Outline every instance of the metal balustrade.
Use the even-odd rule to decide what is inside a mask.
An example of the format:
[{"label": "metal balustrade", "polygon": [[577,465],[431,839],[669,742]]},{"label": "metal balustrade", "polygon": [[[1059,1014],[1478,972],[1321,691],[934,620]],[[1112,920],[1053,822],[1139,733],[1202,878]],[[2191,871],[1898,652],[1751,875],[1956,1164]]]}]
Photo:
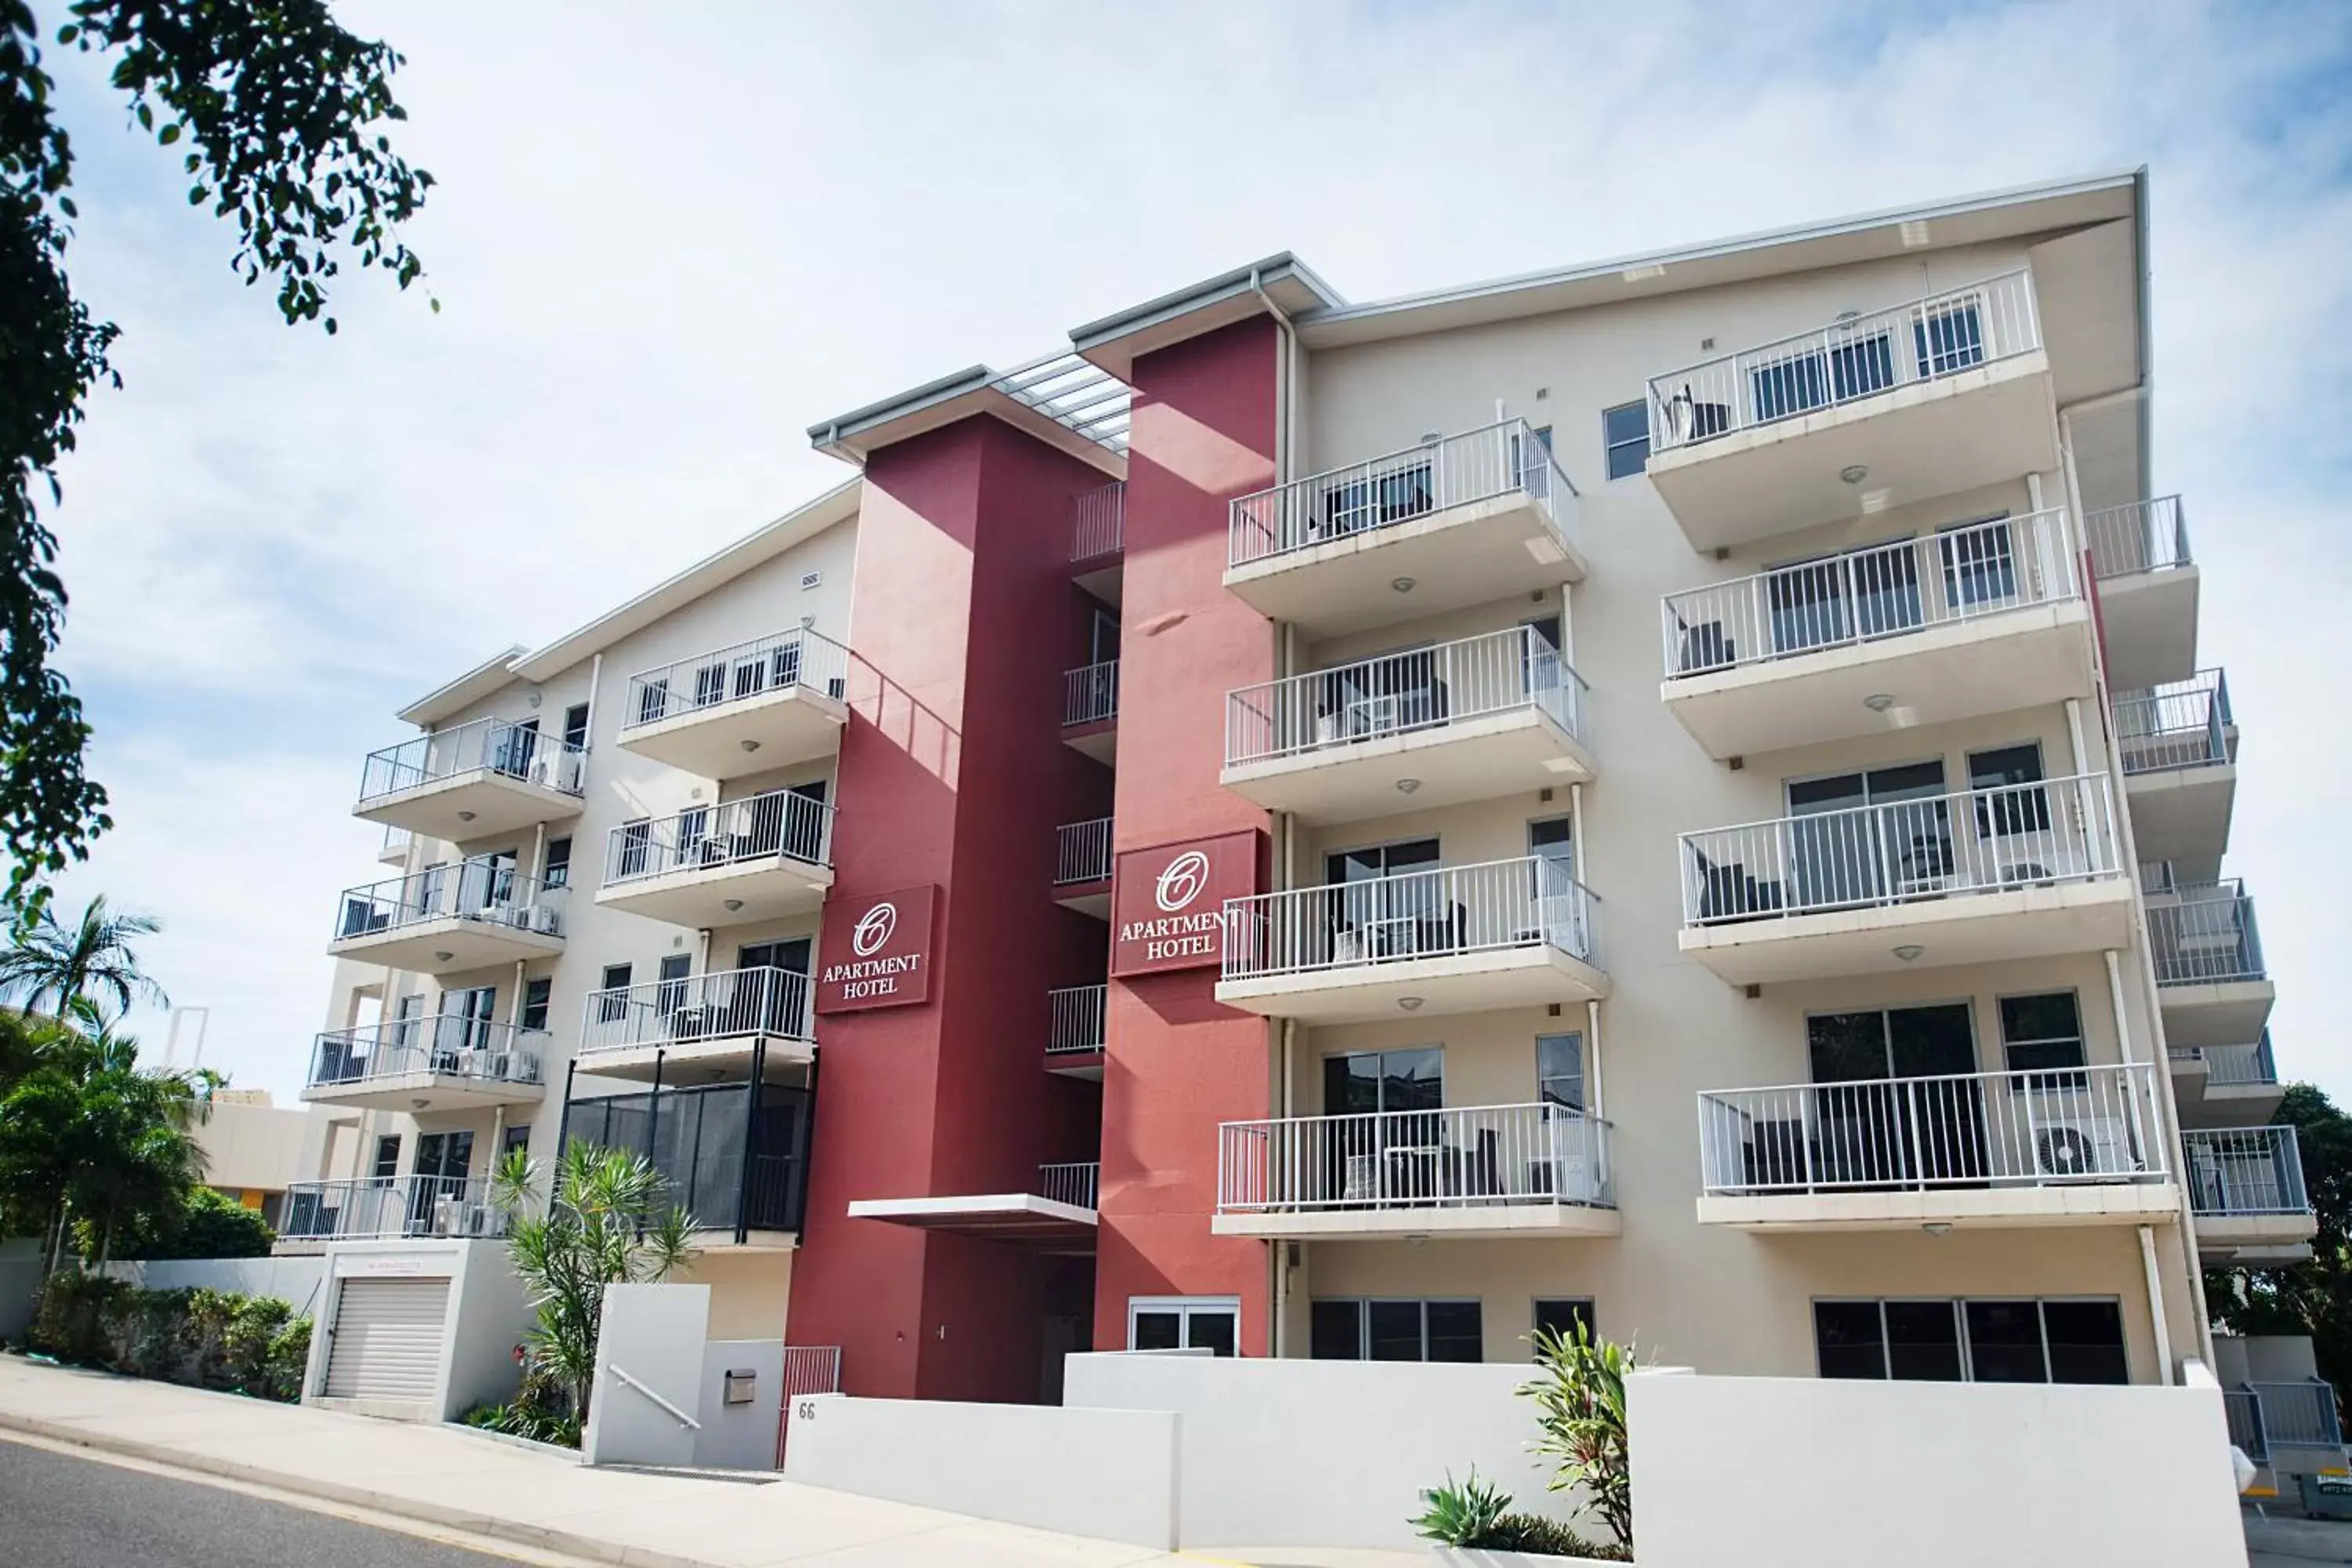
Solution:
[{"label": "metal balustrade", "polygon": [[1532,1204],[1614,1207],[1607,1122],[1565,1105],[1546,1103],[1451,1107],[1223,1123],[1219,1132],[1218,1203],[1221,1213],[1450,1208]]},{"label": "metal balustrade", "polygon": [[1555,462],[1547,441],[1522,418],[1516,417],[1236,498],[1229,509],[1229,566],[1237,567],[1340,539],[1352,538],[1460,506],[1511,496],[1528,499],[1565,556],[1577,523],[1577,491]]},{"label": "metal balustrade", "polygon": [[1112,817],[1106,817],[1057,826],[1056,837],[1055,886],[1066,886],[1108,880],[1112,870]]},{"label": "metal balustrade", "polygon": [[2236,879],[2203,885],[2179,885],[2167,897],[2148,901],[2145,910],[2153,963],[2158,985],[2240,984],[2262,981],[2266,973],[2252,901]]},{"label": "metal balustrade", "polygon": [[1906,385],[1940,379],[2038,350],[2042,343],[2030,271],[2022,268],[1869,313],[1852,314],[1821,329],[1715,358],[1654,377],[1648,384],[1650,437],[1654,452],[1664,452],[1872,397]]},{"label": "metal balustrade", "polygon": [[734,1231],[740,1241],[750,1230],[798,1231],[804,1213],[806,1159],[813,1097],[809,1090],[768,1083],[726,1082],[568,1100],[564,1114],[564,1148],[576,1144],[642,1153],[665,1180],[659,1205],[685,1209],[699,1231]]},{"label": "metal balustrade", "polygon": [[1564,863],[1543,857],[1526,857],[1280,891],[1226,900],[1221,975],[1230,981],[1545,946],[1598,966],[1597,898],[1572,878]]},{"label": "metal balustrade", "polygon": [[1066,700],[1063,722],[1066,727],[1112,720],[1118,713],[1118,660],[1111,659],[1066,671]]},{"label": "metal balustrade", "polygon": [[850,656],[846,648],[809,628],[797,628],[698,654],[633,675],[627,683],[620,734],[690,713],[712,710],[797,687],[836,700],[844,699]]},{"label": "metal balustrade", "polygon": [[2084,517],[2084,535],[2095,577],[2102,581],[2192,564],[2182,504],[2178,494],[2087,511]]},{"label": "metal balustrade", "polygon": [[2115,693],[2112,708],[2124,773],[2130,775],[2176,769],[2227,764],[2234,759],[2229,733],[2234,726],[2224,674],[2221,669],[2207,669],[2183,680]]},{"label": "metal balustrade", "polygon": [[2120,865],[2109,779],[2104,774],[2086,775],[1828,811],[1679,836],[1685,924],[1702,925],[1791,916],[2118,876]]},{"label": "metal balustrade", "polygon": [[1708,1194],[1738,1195],[2158,1181],[2167,1176],[2168,1163],[2153,1066],[2137,1063],[1791,1085],[1702,1092],[1698,1098],[1703,1185]]},{"label": "metal balustrade", "polygon": [[288,1186],[278,1235],[282,1241],[309,1241],[400,1237],[498,1237],[508,1234],[508,1215],[489,1202],[488,1180],[480,1177],[408,1175],[394,1177],[292,1183]]},{"label": "metal balustrade", "polygon": [[1077,563],[1108,556],[1123,551],[1125,481],[1116,481],[1076,497],[1073,543],[1071,560]]},{"label": "metal balustrade", "polygon": [[2184,1129],[2182,1133],[2192,1213],[2201,1216],[2293,1215],[2309,1212],[2295,1128],[2286,1125],[2251,1129]]},{"label": "metal balustrade", "polygon": [[408,829],[393,825],[386,825],[378,852],[378,860],[397,863],[404,862],[409,850],[415,840],[415,836]]},{"label": "metal balustrade", "polygon": [[527,1085],[541,1082],[541,1063],[552,1042],[547,1031],[446,1012],[431,1016],[386,1019],[373,1025],[321,1033],[317,1037],[308,1087],[363,1087],[372,1082],[423,1075]]},{"label": "metal balustrade", "polygon": [[1542,632],[1524,625],[1350,663],[1233,690],[1227,697],[1226,767],[1323,752],[1521,710],[1541,711],[1580,743],[1585,742],[1585,683]]},{"label": "metal balustrade", "polygon": [[1037,1194],[1050,1201],[1088,1210],[1097,1208],[1099,1172],[1099,1162],[1040,1163]]},{"label": "metal balustrade", "polygon": [[2221,1087],[2242,1086],[2275,1086],[2279,1081],[2268,1031],[2264,1029],[2259,1040],[2251,1044],[2224,1044],[2197,1047],[2208,1068],[2208,1085]]},{"label": "metal balustrade", "polygon": [[2261,1400],[2251,1387],[2222,1390],[2229,1440],[2257,1464],[2268,1462],[2269,1450]]},{"label": "metal balustrade", "polygon": [[1107,984],[1094,984],[1054,989],[1049,992],[1050,1023],[1046,1050],[1048,1054],[1100,1052],[1106,1047]]},{"label": "metal balustrade", "polygon": [[585,750],[540,732],[536,721],[516,721],[484,718],[370,753],[365,759],[359,805],[362,809],[381,797],[474,773],[487,773],[572,796],[583,794]]},{"label": "metal balustrade", "polygon": [[499,924],[546,936],[562,935],[561,908],[565,890],[520,873],[509,858],[486,856],[438,866],[343,891],[333,940],[341,942],[445,919],[462,919]]},{"label": "metal balustrade", "polygon": [[705,870],[777,857],[814,867],[828,867],[834,807],[819,799],[787,787],[709,806],[695,806],[671,816],[620,825],[610,829],[604,880],[607,887],[683,870]]},{"label": "metal balustrade", "polygon": [[1951,528],[1665,595],[1662,604],[1664,668],[1669,679],[1764,663],[1824,649],[1856,646],[2082,596],[2067,513],[2061,508]]},{"label": "metal balustrade", "polygon": [[[2255,1401],[2265,1455],[2271,1447],[2282,1446],[2315,1447],[2341,1451],[2343,1440],[2336,1392],[2326,1381],[2315,1378],[2294,1381],[2248,1381],[2240,1391]],[[2239,1423],[2231,1420],[2232,1440],[2237,1440]],[[2249,1458],[2258,1457],[2249,1448]]]},{"label": "metal balustrade", "polygon": [[648,1046],[671,1046],[707,1038],[761,1035],[803,1041],[811,1038],[809,980],[805,974],[774,966],[757,967],[713,972],[592,992],[583,1001],[579,1051],[583,1066],[595,1052]]}]

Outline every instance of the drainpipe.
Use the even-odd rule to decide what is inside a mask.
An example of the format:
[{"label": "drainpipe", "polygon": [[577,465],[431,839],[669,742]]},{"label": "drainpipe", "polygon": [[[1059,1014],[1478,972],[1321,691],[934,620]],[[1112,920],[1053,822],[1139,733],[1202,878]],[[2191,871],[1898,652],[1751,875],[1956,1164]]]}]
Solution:
[{"label": "drainpipe", "polygon": [[2168,1385],[2174,1382],[2169,1332],[2166,1321],[2153,1228],[2142,1224],[2137,1230],[2158,1365],[2159,1382]]},{"label": "drainpipe", "polygon": [[1570,784],[1571,849],[1576,879],[1580,884],[1585,883],[1585,830],[1582,802],[1582,786],[1580,782]]},{"label": "drainpipe", "polygon": [[1596,1119],[1606,1120],[1599,1002],[1595,999],[1588,999],[1586,1044],[1590,1067],[1590,1081],[1587,1096],[1589,1114]]},{"label": "drainpipe", "polygon": [[558,1138],[555,1146],[555,1159],[551,1166],[550,1204],[551,1209],[556,1187],[560,1180],[562,1155],[568,1137],[568,1125],[572,1103],[576,1060],[567,1059],[563,1105],[560,1115]]},{"label": "drainpipe", "polygon": [[593,656],[587,700],[588,713],[587,733],[583,738],[583,752],[592,745],[600,683],[603,655],[601,651]]}]

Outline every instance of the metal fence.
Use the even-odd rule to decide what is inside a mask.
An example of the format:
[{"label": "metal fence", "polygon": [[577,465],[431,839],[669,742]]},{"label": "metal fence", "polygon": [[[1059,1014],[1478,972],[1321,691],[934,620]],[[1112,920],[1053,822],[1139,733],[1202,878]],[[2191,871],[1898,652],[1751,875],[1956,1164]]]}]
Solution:
[{"label": "metal fence", "polygon": [[1118,712],[1118,661],[1114,658],[1066,671],[1064,725],[1079,725],[1113,719]]},{"label": "metal fence", "polygon": [[1075,563],[1118,553],[1123,548],[1125,481],[1116,481],[1076,497],[1072,559]]},{"label": "metal fence", "polygon": [[1698,925],[1772,918],[2115,876],[2121,871],[2109,782],[2105,774],[2087,775],[1840,809],[1681,835],[1680,848],[1685,922]]},{"label": "metal fence", "polygon": [[[2266,1440],[2265,1448],[2275,1446],[2308,1447],[2341,1450],[2343,1439],[2335,1389],[2326,1381],[2315,1378],[2296,1381],[2250,1381],[2242,1385],[2242,1392],[2255,1401],[2259,1415],[2259,1430]],[[2232,1439],[2237,1437],[2238,1422],[2231,1421]],[[2249,1458],[2257,1456],[2249,1448]]]},{"label": "metal fence", "polygon": [[1227,695],[1226,766],[1327,751],[1528,709],[1546,713],[1571,737],[1585,742],[1584,682],[1544,634],[1533,626],[1520,626],[1347,664],[1234,690]]},{"label": "metal fence", "polygon": [[507,1234],[508,1216],[488,1201],[488,1182],[481,1177],[411,1175],[392,1177],[289,1184],[278,1235],[282,1240],[321,1240],[398,1237],[490,1237]]},{"label": "metal fence", "polygon": [[822,800],[786,787],[713,805],[695,806],[670,816],[618,825],[609,831],[604,881],[608,886],[682,870],[709,869],[777,857],[814,867],[828,866],[834,808]]},{"label": "metal fence", "polygon": [[1805,653],[1872,642],[2030,606],[2081,597],[2066,512],[2053,510],[1968,524],[1665,595],[1662,604],[1664,668],[1668,679],[1757,664]]},{"label": "metal fence", "polygon": [[1302,1212],[1340,1209],[1417,1209],[1532,1203],[1613,1207],[1607,1123],[1565,1105],[1545,1103],[1439,1108],[1223,1123],[1220,1130],[1218,1206],[1223,1212]]},{"label": "metal fence", "polygon": [[583,1069],[595,1052],[757,1035],[803,1041],[811,1037],[809,977],[781,967],[760,966],[696,974],[592,992],[583,1003],[579,1050]]},{"label": "metal fence", "polygon": [[724,1083],[572,1100],[565,1108],[565,1142],[642,1152],[666,1180],[665,1203],[686,1208],[700,1230],[798,1230],[802,1220],[810,1095],[803,1089],[771,1084]]},{"label": "metal fence", "polygon": [[1552,457],[1547,437],[1516,417],[1236,498],[1229,505],[1229,566],[1237,566],[1426,517],[1451,508],[1508,496],[1525,496],[1531,503],[1565,556],[1577,523],[1577,493]]},{"label": "metal fence", "polygon": [[2191,558],[2180,497],[2173,495],[2085,512],[2083,530],[2095,576],[2101,581],[2191,564]]},{"label": "metal fence", "polygon": [[1112,873],[1112,817],[1104,817],[1057,826],[1056,838],[1055,885],[1065,886],[1108,880]]},{"label": "metal fence", "polygon": [[1050,990],[1050,1029],[1046,1049],[1048,1054],[1100,1052],[1106,1046],[1107,984],[1094,984]]},{"label": "metal fence", "polygon": [[1653,451],[1665,451],[1865,398],[1916,383],[1938,379],[2035,351],[2042,343],[2030,272],[2023,268],[1869,313],[1851,314],[1822,329],[1721,356],[1651,379],[1649,430]]},{"label": "metal fence", "polygon": [[440,920],[463,919],[504,925],[546,936],[562,935],[561,910],[565,890],[520,873],[510,858],[489,855],[431,868],[343,891],[333,940],[341,942]]},{"label": "metal fence", "polygon": [[2227,1044],[2195,1047],[2208,1067],[2208,1084],[2214,1086],[2248,1086],[2274,1085],[2279,1081],[2268,1033],[2265,1029],[2258,1041],[2252,1044]]},{"label": "metal fence", "polygon": [[2295,1129],[2290,1125],[2241,1130],[2185,1129],[2182,1132],[2192,1211],[2199,1215],[2227,1216],[2299,1215],[2309,1212]]},{"label": "metal fence", "polygon": [[1599,964],[1595,928],[1598,900],[1572,878],[1564,863],[1543,857],[1521,858],[1285,890],[1225,901],[1222,974],[1227,981],[1548,945],[1588,963]]},{"label": "metal fence", "polygon": [[2230,735],[2233,723],[2224,673],[2210,668],[2183,680],[2115,693],[2112,707],[2124,772],[2128,774],[2229,763],[2233,759]]},{"label": "metal fence", "polygon": [[1097,1206],[1099,1163],[1096,1162],[1043,1163],[1039,1165],[1037,1194],[1048,1200],[1091,1211]]},{"label": "metal fence", "polygon": [[317,1036],[309,1087],[362,1086],[373,1081],[425,1074],[520,1084],[539,1084],[544,1055],[552,1043],[548,1032],[453,1013],[388,1020]]},{"label": "metal fence", "polygon": [[2229,1439],[2256,1463],[2267,1462],[2269,1451],[2261,1400],[2251,1387],[2222,1390]]},{"label": "metal fence", "polygon": [[2148,901],[2145,911],[2154,967],[2158,984],[2210,984],[2255,982],[2265,978],[2266,973],[2252,901],[2236,879],[2204,885],[2180,885],[2167,898]]},{"label": "metal fence", "polygon": [[796,686],[837,700],[844,698],[850,655],[844,647],[810,629],[799,628],[698,654],[630,677],[619,732],[751,699]]},{"label": "metal fence", "polygon": [[2137,1063],[1807,1084],[1702,1092],[1698,1100],[1704,1190],[1712,1195],[2155,1181],[2168,1171],[2153,1066]]},{"label": "metal fence", "polygon": [[783,1468],[794,1399],[805,1395],[840,1392],[842,1348],[838,1346],[785,1346],[782,1350],[780,1414],[775,1468]]},{"label": "metal fence", "polygon": [[516,721],[485,718],[370,753],[364,761],[360,805],[380,797],[473,772],[486,772],[568,795],[583,794],[585,750],[540,733],[536,721]]}]

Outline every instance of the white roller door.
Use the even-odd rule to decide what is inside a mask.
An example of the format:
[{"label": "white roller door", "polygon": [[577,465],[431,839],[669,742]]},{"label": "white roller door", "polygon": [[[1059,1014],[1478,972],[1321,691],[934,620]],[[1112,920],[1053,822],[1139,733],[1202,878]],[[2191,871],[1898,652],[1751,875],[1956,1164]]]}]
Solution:
[{"label": "white roller door", "polygon": [[383,1279],[347,1278],[341,1282],[323,1390],[327,1397],[423,1404],[433,1400],[440,1370],[450,1282],[446,1278]]}]

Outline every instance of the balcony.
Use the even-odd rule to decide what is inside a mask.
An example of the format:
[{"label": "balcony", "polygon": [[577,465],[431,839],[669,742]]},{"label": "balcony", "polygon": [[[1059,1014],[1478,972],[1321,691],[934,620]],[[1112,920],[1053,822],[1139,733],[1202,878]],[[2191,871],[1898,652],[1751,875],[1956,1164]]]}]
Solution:
[{"label": "balcony", "polygon": [[1113,658],[1066,671],[1066,696],[1063,731],[1064,742],[1108,766],[1116,761],[1118,683],[1118,661]]},{"label": "balcony", "polygon": [[2169,1171],[2153,1067],[2127,1064],[1784,1086],[1706,1092],[1699,1096],[1703,1189],[1698,1206],[1699,1222],[1759,1231],[2169,1224],[2179,1211],[2179,1194]]},{"label": "balcony", "polygon": [[1238,498],[1231,503],[1225,587],[1271,619],[1297,623],[1306,637],[1318,638],[1526,595],[1584,578],[1587,567],[1574,542],[1578,497],[1545,443],[1524,420],[1515,418]]},{"label": "balcony", "polygon": [[2065,512],[2050,510],[1936,532],[1667,595],[1662,605],[1666,707],[1711,756],[1721,759],[1882,733],[1892,721],[1912,725],[1942,723],[2091,695],[2095,689],[2090,609],[2083,598]]},{"label": "balcony", "polygon": [[2168,1044],[2185,1047],[2231,1044],[2261,1037],[2276,994],[2266,973],[2252,901],[2236,879],[2205,885],[2182,884],[2168,893],[2149,892],[2145,915]]},{"label": "balcony", "polygon": [[1087,592],[1116,607],[1122,602],[1125,481],[1116,481],[1076,497],[1071,562],[1076,584]]},{"label": "balcony", "polygon": [[508,1216],[490,1203],[486,1178],[411,1176],[292,1183],[288,1187],[278,1238],[281,1243],[317,1244],[341,1240],[399,1238],[496,1238],[508,1234]]},{"label": "balcony", "polygon": [[2290,1125],[2235,1130],[2187,1129],[2182,1131],[2189,1191],[2200,1252],[2208,1261],[2285,1262],[2306,1257],[2317,1226],[2305,1192],[2295,1129]]},{"label": "balcony", "polygon": [[1045,1163],[1037,1166],[1031,1191],[851,1201],[848,1216],[1005,1244],[1052,1256],[1090,1257],[1096,1252],[1099,1173],[1098,1162]]},{"label": "balcony", "polygon": [[452,973],[547,956],[562,952],[562,887],[550,887],[518,871],[509,857],[480,857],[346,890],[328,953],[396,969],[432,973]]},{"label": "balcony", "polygon": [[304,1100],[373,1110],[433,1112],[531,1103],[543,1096],[542,1066],[552,1042],[547,1032],[451,1013],[425,1017],[395,1019],[318,1036]]},{"label": "balcony", "polygon": [[1217,1002],[1249,1012],[1318,1025],[1391,1019],[1416,1013],[1433,1016],[1581,1002],[1607,995],[1610,982],[1601,969],[1595,931],[1598,900],[1553,860],[1529,857],[1228,900]]},{"label": "balcony", "polygon": [[1737,546],[1864,510],[1898,507],[2060,468],[2050,370],[2042,347],[2030,274],[2021,269],[1654,377],[1649,384],[1650,479],[1672,509],[1692,547],[1703,551]]},{"label": "balcony", "polygon": [[667,1181],[666,1202],[684,1208],[695,1222],[698,1247],[731,1246],[753,1251],[788,1250],[794,1247],[803,1218],[812,1091],[754,1080],[677,1089],[657,1085],[649,1092],[572,1100],[565,1106],[563,1142],[644,1152]]},{"label": "balcony", "polygon": [[847,717],[845,698],[848,650],[809,629],[796,629],[705,653],[635,675],[628,680],[623,721],[616,738],[621,748],[719,783],[835,754]]},{"label": "balcony", "polygon": [[1100,1082],[1104,1076],[1108,987],[1105,984],[1055,989],[1049,992],[1049,1032],[1045,1051],[1045,1066],[1048,1072]]},{"label": "balcony", "polygon": [[676,1084],[759,1077],[765,1067],[803,1068],[815,1054],[808,976],[778,967],[762,966],[700,973],[592,992],[584,1000],[575,1063],[580,1072]]},{"label": "balcony", "polygon": [[2326,1465],[2339,1465],[2345,1450],[2336,1392],[2326,1380],[2311,1378],[2289,1382],[2247,1382],[2223,1390],[2230,1440],[2257,1464],[2273,1464],[2277,1448],[2311,1448],[2326,1454]]},{"label": "balcony", "polygon": [[1112,817],[1103,817],[1057,827],[1053,896],[1057,904],[1100,920],[1108,920],[1112,868]]},{"label": "balcony", "polygon": [[2136,688],[2184,679],[2195,669],[2200,574],[2191,557],[2180,497],[2168,496],[2088,512],[2084,519],[2084,535],[2097,588],[2109,682],[2115,688]]},{"label": "balcony", "polygon": [[1609,1162],[1609,1123],[1559,1104],[1537,1103],[1391,1111],[1223,1123],[1220,1131],[1218,1207],[1211,1226],[1215,1235],[1318,1239],[1488,1237],[1531,1233],[1549,1237],[1621,1234]]},{"label": "balcony", "polygon": [[583,809],[585,751],[540,734],[535,721],[520,723],[486,718],[373,752],[366,758],[360,798],[352,810],[361,818],[450,843],[481,840],[578,815]]},{"label": "balcony", "polygon": [[608,837],[604,882],[595,894],[596,905],[693,929],[711,929],[773,919],[819,909],[835,878],[829,860],[834,809],[821,800],[792,789],[780,789],[710,806],[696,806],[672,816],[619,826]]},{"label": "balcony", "polygon": [[2284,1095],[2266,1029],[2256,1042],[2204,1046],[2171,1046],[2169,1051],[2176,1101],[2184,1122],[2206,1127],[2250,1127],[2266,1124],[2276,1114]]},{"label": "balcony", "polygon": [[406,829],[394,826],[386,826],[380,844],[377,858],[381,863],[400,866],[405,865],[411,847],[415,841],[415,837]]},{"label": "balcony", "polygon": [[1596,765],[1585,741],[1585,684],[1538,630],[1515,627],[1303,674],[1228,693],[1223,786],[1271,810],[1296,813],[1309,822],[1337,823],[1396,813],[1410,803],[1418,809],[1489,799],[1591,779]]},{"label": "balcony", "polygon": [[2132,883],[2121,866],[2108,778],[2090,775],[1824,812],[1680,836],[1685,923],[1678,939],[1682,952],[1735,985],[1832,977],[2128,947]]},{"label": "balcony", "polygon": [[2112,706],[2137,847],[2142,856],[2173,862],[2184,875],[2215,877],[2227,847],[2234,800],[2237,733],[2221,670],[2203,670],[2189,679],[2144,689],[2116,692]]}]

